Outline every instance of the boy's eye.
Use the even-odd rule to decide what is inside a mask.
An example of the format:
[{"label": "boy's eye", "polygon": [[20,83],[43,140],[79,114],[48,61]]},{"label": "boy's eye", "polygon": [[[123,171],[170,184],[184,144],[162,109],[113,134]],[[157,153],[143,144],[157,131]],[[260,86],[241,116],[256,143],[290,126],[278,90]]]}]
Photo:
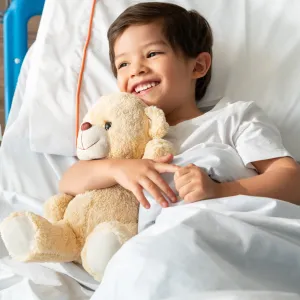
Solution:
[{"label": "boy's eye", "polygon": [[157,52],[153,51],[155,52],[150,52],[147,57],[150,58],[155,56],[161,53],[162,52]]},{"label": "boy's eye", "polygon": [[129,64],[128,63],[124,63],[126,62],[119,64],[118,69],[125,67]]}]

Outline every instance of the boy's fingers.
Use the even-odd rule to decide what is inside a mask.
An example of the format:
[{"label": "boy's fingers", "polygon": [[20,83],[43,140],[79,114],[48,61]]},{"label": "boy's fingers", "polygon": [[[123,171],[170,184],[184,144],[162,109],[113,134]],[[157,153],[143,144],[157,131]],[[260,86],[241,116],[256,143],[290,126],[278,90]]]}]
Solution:
[{"label": "boy's fingers", "polygon": [[189,173],[190,173],[190,168],[186,167],[180,167],[182,168],[178,168],[175,173],[174,176],[175,179],[179,179],[178,178],[183,176]]},{"label": "boy's fingers", "polygon": [[132,192],[137,199],[144,208],[148,209],[150,208],[150,204],[144,195],[143,191],[141,187],[133,189],[132,188]]},{"label": "boy's fingers", "polygon": [[177,202],[177,198],[175,194],[168,184],[167,184],[159,174],[155,172],[148,174],[149,179],[156,184],[157,187],[173,202]]},{"label": "boy's fingers", "polygon": [[162,193],[155,183],[148,178],[147,177],[143,177],[139,182],[142,187],[151,194],[156,201],[163,207],[167,207],[168,205],[168,203],[162,194]]},{"label": "boy's fingers", "polygon": [[190,183],[193,179],[193,175],[191,173],[187,173],[175,179],[175,184],[177,191],[184,186]]},{"label": "boy's fingers", "polygon": [[155,170],[160,173],[175,173],[179,168],[178,166],[171,164],[160,163],[156,163],[154,166]]},{"label": "boy's fingers", "polygon": [[188,184],[187,182],[187,184],[183,186],[178,190],[180,198],[182,199],[186,199],[184,198],[189,194],[193,192],[195,187],[194,186],[190,181]]}]

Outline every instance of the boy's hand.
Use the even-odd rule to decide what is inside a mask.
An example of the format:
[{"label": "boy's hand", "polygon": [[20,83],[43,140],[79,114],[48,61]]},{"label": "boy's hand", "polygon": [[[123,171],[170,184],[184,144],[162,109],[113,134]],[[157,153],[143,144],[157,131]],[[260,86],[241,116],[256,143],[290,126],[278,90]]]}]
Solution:
[{"label": "boy's hand", "polygon": [[178,169],[175,173],[174,179],[176,188],[179,193],[179,196],[187,203],[189,203],[212,198],[217,198],[219,193],[219,184],[211,179],[202,169],[190,163],[188,166]]},{"label": "boy's hand", "polygon": [[155,160],[143,159],[132,159],[116,160],[113,166],[113,176],[116,182],[133,193],[140,203],[146,208],[150,208],[150,205],[143,193],[143,189],[153,196],[156,201],[163,207],[167,207],[168,203],[165,198],[164,193],[172,202],[176,202],[177,198],[175,194],[166,182],[162,178],[159,174],[169,172],[174,173],[178,170],[177,166],[170,164],[173,159],[173,155],[168,155]]}]

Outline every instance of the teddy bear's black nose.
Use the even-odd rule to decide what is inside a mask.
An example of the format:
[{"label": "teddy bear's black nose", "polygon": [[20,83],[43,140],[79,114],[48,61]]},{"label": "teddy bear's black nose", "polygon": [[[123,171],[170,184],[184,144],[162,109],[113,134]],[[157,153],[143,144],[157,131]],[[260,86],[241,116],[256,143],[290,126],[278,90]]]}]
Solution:
[{"label": "teddy bear's black nose", "polygon": [[89,129],[93,126],[88,122],[86,122],[81,125],[81,130],[84,131]]}]

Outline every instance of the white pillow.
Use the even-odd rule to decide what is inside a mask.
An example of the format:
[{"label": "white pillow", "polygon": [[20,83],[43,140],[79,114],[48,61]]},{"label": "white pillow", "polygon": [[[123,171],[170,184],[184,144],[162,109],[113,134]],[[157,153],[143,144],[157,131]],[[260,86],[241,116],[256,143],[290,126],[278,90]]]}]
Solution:
[{"label": "white pillow", "polygon": [[[205,107],[216,104],[221,97],[227,96],[234,101],[255,101],[270,117],[277,125],[282,133],[284,144],[294,157],[300,160],[300,89],[299,85],[300,71],[300,20],[299,16],[300,1],[272,0],[233,0],[229,1],[217,0],[180,0],[164,2],[176,3],[188,9],[195,9],[205,16],[213,28],[214,42],[213,78],[207,93],[200,106]],[[83,48],[87,33],[92,1],[74,0],[70,1],[52,0],[46,1],[35,48],[35,65],[31,68],[29,83],[30,93],[27,93],[31,100],[30,133],[31,147],[34,151],[54,154],[75,155],[75,97],[78,75],[80,68]],[[89,107],[103,94],[117,90],[116,82],[111,72],[108,54],[107,29],[114,19],[130,5],[145,1],[120,1],[102,0],[97,2],[93,25],[92,36],[88,52],[81,96],[81,118]]]}]

